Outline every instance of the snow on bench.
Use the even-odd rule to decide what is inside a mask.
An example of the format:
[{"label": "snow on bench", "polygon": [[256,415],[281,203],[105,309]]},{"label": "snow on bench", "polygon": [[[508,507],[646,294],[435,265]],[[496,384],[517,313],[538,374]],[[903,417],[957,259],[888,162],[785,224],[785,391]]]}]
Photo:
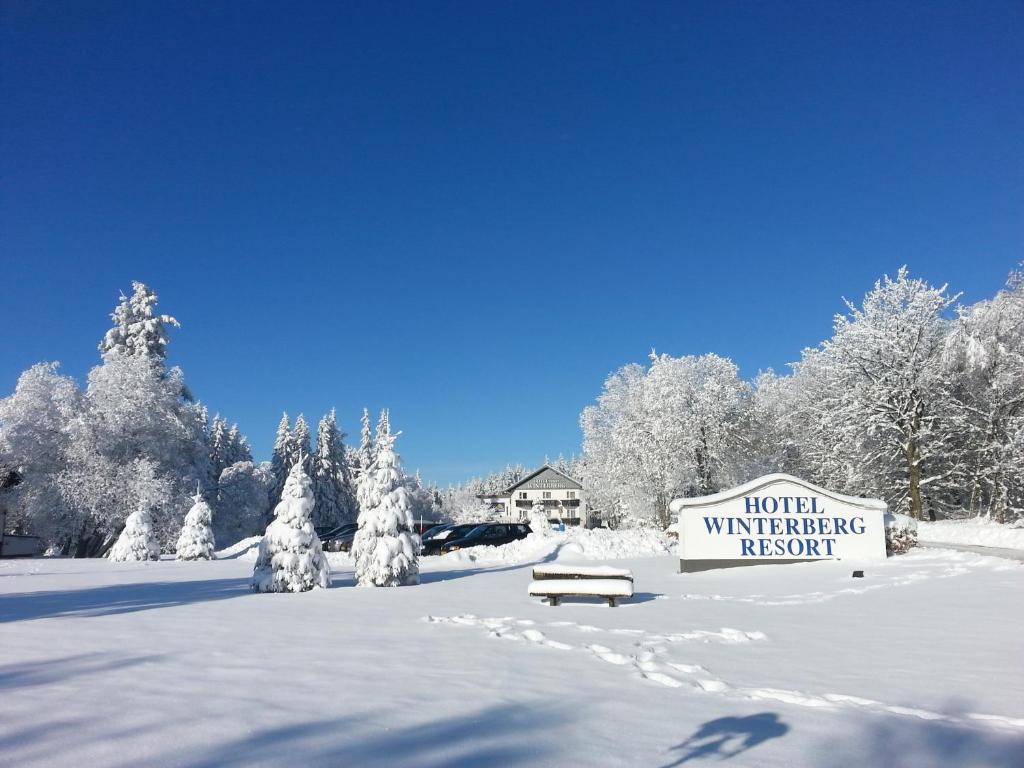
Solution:
[{"label": "snow on bench", "polygon": [[631,571],[607,566],[576,566],[550,565],[533,568],[533,579],[527,593],[532,596],[547,597],[550,606],[559,606],[560,599],[565,596],[594,596],[606,598],[610,607],[615,607],[618,599],[631,597],[633,593],[633,577]]}]

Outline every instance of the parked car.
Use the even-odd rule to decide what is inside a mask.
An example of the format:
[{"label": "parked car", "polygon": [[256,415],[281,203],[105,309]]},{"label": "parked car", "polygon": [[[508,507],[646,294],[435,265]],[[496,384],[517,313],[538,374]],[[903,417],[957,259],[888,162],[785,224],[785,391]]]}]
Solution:
[{"label": "parked car", "polygon": [[415,522],[413,526],[413,530],[422,537],[427,531],[439,526],[438,522],[432,521],[421,521],[419,522]]},{"label": "parked car", "polygon": [[510,524],[489,523],[478,526],[460,538],[450,538],[442,544],[439,551],[443,554],[465,548],[477,546],[500,546],[524,538],[532,532],[530,526],[524,523]]},{"label": "parked car", "polygon": [[351,544],[358,527],[357,523],[350,523],[338,527],[325,534],[320,536],[322,546],[325,551],[337,552],[340,551],[347,551],[351,548]]},{"label": "parked car", "polygon": [[442,545],[449,541],[463,537],[476,528],[481,526],[477,523],[471,524],[450,524],[442,527],[438,530],[425,534],[422,540],[422,546],[421,555],[440,555]]}]

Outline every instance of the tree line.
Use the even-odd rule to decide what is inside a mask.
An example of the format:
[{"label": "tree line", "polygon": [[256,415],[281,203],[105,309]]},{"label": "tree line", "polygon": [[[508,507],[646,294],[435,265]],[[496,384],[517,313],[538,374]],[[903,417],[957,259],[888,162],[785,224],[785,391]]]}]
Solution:
[{"label": "tree line", "polygon": [[[112,315],[113,326],[98,344],[102,361],[89,372],[85,388],[60,372],[58,363],[39,363],[22,373],[12,394],[0,400],[0,468],[17,475],[18,483],[0,492],[8,512],[7,525],[15,531],[40,535],[51,551],[74,556],[96,556],[106,553],[118,538],[130,514],[144,507],[162,551],[173,551],[187,510],[195,504],[196,487],[212,507],[213,530],[220,546],[263,532],[280,498],[288,473],[297,461],[304,461],[314,489],[314,525],[327,527],[355,521],[358,514],[358,483],[376,458],[377,446],[390,435],[390,414],[384,409],[374,437],[365,408],[359,449],[348,449],[333,410],[320,419],[314,445],[306,419],[300,414],[292,428],[286,413],[281,419],[270,462],[254,463],[248,442],[239,429],[218,414],[211,421],[206,407],[192,396],[180,368],[166,365],[168,329],[180,326],[174,317],[156,312],[157,296],[148,286],[135,281],[132,296],[122,296]],[[435,496],[414,477],[402,476],[415,512],[430,519],[434,511]]]},{"label": "tree line", "polygon": [[892,509],[915,517],[988,515],[1001,523],[1024,517],[1024,273],[1015,270],[995,297],[965,306],[947,288],[911,277],[906,267],[878,281],[859,305],[846,301],[846,311],[835,316],[832,337],[804,351],[785,376],[765,370],[751,382],[743,380],[732,360],[713,354],[677,357],[651,352],[647,365],[629,364],[609,375],[596,402],[581,413],[584,452],[580,469],[590,502],[613,524],[669,522],[668,503],[673,497],[706,495],[770,472],[788,472],[845,494],[883,498]]}]

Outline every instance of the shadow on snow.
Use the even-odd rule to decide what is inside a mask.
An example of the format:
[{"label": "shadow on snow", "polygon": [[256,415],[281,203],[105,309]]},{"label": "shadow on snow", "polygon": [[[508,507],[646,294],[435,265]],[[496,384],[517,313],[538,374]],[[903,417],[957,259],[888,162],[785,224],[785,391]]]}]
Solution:
[{"label": "shadow on snow", "polygon": [[743,717],[729,716],[707,721],[682,743],[672,748],[672,751],[682,751],[680,757],[664,768],[674,768],[690,761],[714,756],[719,759],[728,759],[754,748],[771,739],[782,737],[790,730],[789,726],[780,721],[777,714],[768,712]]},{"label": "shadow on snow", "polygon": [[250,579],[246,577],[205,580],[131,583],[73,590],[14,593],[0,597],[0,623],[22,620],[61,617],[85,617],[113,615],[138,611],[232,598],[250,593]]}]

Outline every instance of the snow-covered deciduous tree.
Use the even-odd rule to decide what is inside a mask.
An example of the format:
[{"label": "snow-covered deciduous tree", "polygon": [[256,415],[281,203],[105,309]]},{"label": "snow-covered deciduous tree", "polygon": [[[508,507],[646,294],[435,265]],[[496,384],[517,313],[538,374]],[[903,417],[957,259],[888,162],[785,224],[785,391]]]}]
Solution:
[{"label": "snow-covered deciduous tree", "polygon": [[180,327],[178,321],[169,315],[156,314],[154,310],[157,300],[156,294],[141,282],[133,281],[133,296],[127,297],[122,294],[119,304],[111,316],[115,325],[105,335],[98,348],[104,356],[111,353],[146,356],[163,361],[165,357],[168,340],[166,326]]},{"label": "snow-covered deciduous tree", "polygon": [[197,488],[194,503],[186,515],[176,546],[176,560],[211,560],[215,558],[215,541],[212,529],[212,510]]},{"label": "snow-covered deciduous tree", "polygon": [[335,526],[354,521],[358,515],[353,483],[345,457],[344,435],[337,427],[335,412],[332,408],[318,423],[316,452],[312,459],[313,467],[312,471],[316,504],[314,511],[314,524],[318,527]]},{"label": "snow-covered deciduous tree", "polygon": [[232,464],[223,471],[218,482],[213,527],[215,538],[221,547],[229,546],[244,538],[261,534],[268,524],[271,510],[269,496],[274,483],[274,478],[269,462],[256,465],[249,461]]},{"label": "snow-covered deciduous tree", "polygon": [[799,396],[801,453],[812,480],[848,493],[874,492],[884,497],[893,511],[905,511],[917,520],[922,516],[925,494],[964,470],[944,461],[959,418],[951,397],[949,381],[940,364],[949,323],[943,314],[956,300],[944,286],[936,288],[919,279],[912,279],[904,266],[894,279],[886,276],[865,297],[860,307],[847,301],[848,314],[835,316],[833,337],[805,353],[793,369]]},{"label": "snow-covered deciduous tree", "polygon": [[[76,507],[85,512],[94,530],[84,530],[81,537],[96,541],[119,529],[130,512],[137,508],[141,500],[135,490],[140,483],[163,487],[163,492],[152,492],[149,502],[154,529],[163,547],[171,551],[196,482],[211,486],[215,479],[209,456],[205,425],[200,408],[183,400],[183,377],[179,368],[165,369],[162,362],[145,355],[126,355],[109,353],[102,364],[91,371],[82,409],[68,427],[71,437],[66,492]],[[136,465],[138,461],[146,462],[146,469]]]},{"label": "snow-covered deciduous tree", "polygon": [[57,363],[41,363],[30,368],[20,375],[13,394],[0,400],[0,464],[6,464],[18,471],[22,483],[6,491],[8,512],[7,525],[11,530],[40,534],[49,544],[60,544],[76,537],[84,522],[79,511],[65,495],[70,447],[69,425],[82,408],[82,395],[71,378],[60,375]]},{"label": "snow-covered deciduous tree", "polygon": [[302,467],[303,456],[290,469],[280,500],[275,509],[275,519],[268,527],[260,544],[252,580],[252,590],[259,592],[302,592],[317,588],[328,588],[330,581],[330,568],[312,524],[311,517],[314,505],[312,482]]},{"label": "snow-covered deciduous tree", "polygon": [[583,410],[581,422],[587,470],[586,487],[597,508],[614,521],[623,518],[628,508],[633,516],[648,517],[663,527],[669,523],[668,503],[674,496],[709,494],[738,480],[746,438],[744,431],[751,391],[732,362],[713,354],[677,358],[651,353],[649,369],[632,363],[609,376],[596,405]]},{"label": "snow-covered deciduous tree", "polygon": [[109,553],[109,560],[119,562],[158,560],[160,553],[160,543],[153,528],[151,512],[145,507],[141,507],[128,516],[123,530]]},{"label": "snow-covered deciduous tree", "polygon": [[399,458],[392,447],[398,434],[383,432],[377,443],[377,456],[359,489],[360,503],[359,526],[352,545],[356,581],[359,586],[397,586],[418,583],[420,539],[413,529],[410,496],[399,466]]},{"label": "snow-covered deciduous tree", "polygon": [[1024,452],[1019,450],[1024,434],[1024,271],[1012,272],[1006,287],[993,298],[961,309],[945,342],[944,367],[954,376],[953,389],[956,404],[962,418],[957,422],[965,427],[952,446],[966,470],[958,504],[975,514],[985,512],[1001,523],[1024,514]]}]

